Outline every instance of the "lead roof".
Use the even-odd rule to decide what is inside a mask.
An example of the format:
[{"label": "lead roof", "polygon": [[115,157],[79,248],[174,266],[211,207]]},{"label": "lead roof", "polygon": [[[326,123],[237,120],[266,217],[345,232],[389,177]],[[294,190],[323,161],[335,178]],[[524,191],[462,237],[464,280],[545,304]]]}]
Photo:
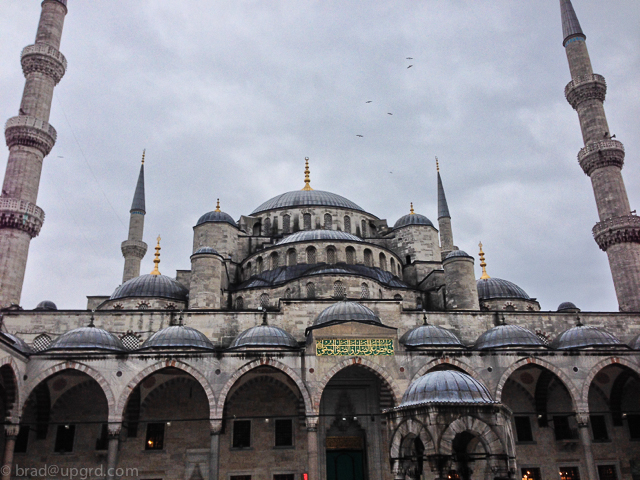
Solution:
[{"label": "lead roof", "polygon": [[276,245],[283,245],[296,242],[304,241],[341,240],[355,242],[362,242],[362,239],[352,234],[346,232],[335,230],[306,230],[304,231],[300,231],[289,235],[276,243]]},{"label": "lead roof", "polygon": [[499,402],[494,401],[489,391],[484,385],[467,374],[453,370],[442,370],[428,373],[412,383],[403,396],[399,408],[429,404],[494,404]]},{"label": "lead roof", "polygon": [[109,299],[112,300],[130,297],[157,297],[185,301],[188,295],[187,289],[175,280],[167,276],[161,275],[157,275],[145,274],[127,281],[116,289]]},{"label": "lead roof", "polygon": [[365,212],[362,208],[353,202],[339,195],[329,192],[318,190],[298,190],[284,193],[268,200],[256,208],[250,215],[255,215],[266,211],[290,207],[317,206],[335,207],[344,208]]}]

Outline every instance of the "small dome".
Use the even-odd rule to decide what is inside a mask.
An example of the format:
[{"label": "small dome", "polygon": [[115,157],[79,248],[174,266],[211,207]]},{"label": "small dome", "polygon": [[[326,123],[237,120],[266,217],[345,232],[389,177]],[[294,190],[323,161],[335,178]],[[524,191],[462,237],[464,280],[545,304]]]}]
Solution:
[{"label": "small dome", "polygon": [[157,275],[145,274],[127,281],[116,289],[109,299],[113,300],[130,297],[158,297],[186,301],[188,293],[187,289],[175,280],[167,276],[161,275]]},{"label": "small dome", "polygon": [[580,310],[574,303],[570,302],[563,302],[558,306],[557,311],[560,312],[575,313],[580,312]]},{"label": "small dome", "polygon": [[332,241],[341,240],[355,242],[362,242],[362,239],[354,235],[345,232],[333,230],[309,230],[305,231],[300,231],[290,235],[279,241],[276,245],[282,245],[296,242],[307,241],[318,241],[327,240]]},{"label": "small dome", "polygon": [[623,346],[620,341],[613,335],[601,328],[591,326],[579,325],[562,332],[554,339],[550,346],[555,349],[562,350],[575,349],[591,347],[600,347]]},{"label": "small dome", "polygon": [[432,325],[421,325],[410,330],[401,337],[400,342],[408,347],[464,347],[458,337],[452,332],[444,328]]},{"label": "small dome", "polygon": [[365,212],[361,207],[347,199],[339,195],[324,191],[318,190],[299,190],[285,193],[266,201],[254,210],[250,215],[255,215],[270,210],[293,207],[314,206],[338,207]]},{"label": "small dome", "polygon": [[213,344],[204,334],[193,328],[181,325],[177,326],[170,326],[160,330],[149,337],[142,345],[139,350],[155,348],[184,348],[207,349],[214,349]]},{"label": "small dome", "polygon": [[27,354],[33,352],[33,351],[30,346],[28,346],[26,342],[22,339],[12,334],[8,333],[3,333],[3,335],[7,337],[14,342],[14,347],[20,351]]},{"label": "small dome", "polygon": [[193,253],[193,255],[204,254],[211,254],[220,255],[216,250],[211,247],[201,247]]},{"label": "small dome", "polygon": [[57,306],[54,302],[47,300],[46,300],[39,302],[35,309],[36,310],[44,310],[53,311],[57,310]]},{"label": "small dome", "polygon": [[413,213],[415,214],[407,214],[398,219],[393,228],[396,229],[409,225],[421,225],[434,227],[433,223],[424,215]]},{"label": "small dome", "polygon": [[380,318],[371,310],[365,306],[359,303],[350,301],[340,301],[326,309],[318,315],[313,324],[315,326],[333,323],[339,323],[349,321],[354,321],[366,323],[382,324]]},{"label": "small dome", "polygon": [[227,223],[232,225],[237,228],[237,224],[232,217],[228,214],[224,212],[218,211],[211,211],[201,216],[197,221],[196,226],[206,223]]},{"label": "small dome", "polygon": [[455,251],[451,251],[446,257],[445,260],[450,258],[459,257],[473,258],[472,256],[461,250],[453,250]]},{"label": "small dome", "polygon": [[52,350],[104,350],[117,352],[126,350],[120,339],[113,334],[105,330],[91,326],[74,329],[65,333],[52,342],[49,347],[45,349],[45,353]]},{"label": "small dome", "polygon": [[238,335],[229,347],[230,349],[246,347],[259,347],[282,348],[298,348],[298,343],[292,335],[280,328],[264,324],[247,329]]},{"label": "small dome", "polygon": [[477,340],[473,348],[479,350],[507,347],[535,347],[546,346],[545,342],[537,335],[531,331],[523,327],[516,325],[499,325],[482,334]]},{"label": "small dome", "polygon": [[428,373],[418,379],[411,384],[405,393],[399,407],[405,407],[436,403],[477,404],[490,404],[499,403],[494,401],[489,391],[484,385],[467,374],[453,370],[441,370]]},{"label": "small dome", "polygon": [[501,298],[516,298],[526,300],[530,299],[529,295],[521,288],[513,283],[499,278],[491,278],[487,279],[481,279],[477,280],[478,295],[480,300],[485,300]]}]

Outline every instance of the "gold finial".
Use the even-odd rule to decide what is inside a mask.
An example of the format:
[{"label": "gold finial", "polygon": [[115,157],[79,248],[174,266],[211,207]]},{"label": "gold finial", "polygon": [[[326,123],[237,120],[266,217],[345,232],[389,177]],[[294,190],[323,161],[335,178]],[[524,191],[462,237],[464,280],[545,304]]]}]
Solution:
[{"label": "gold finial", "polygon": [[411,215],[415,214],[413,206],[413,204],[411,201],[410,212]]},{"label": "gold finial", "polygon": [[220,202],[218,197],[217,202],[217,203],[216,207],[215,212],[221,212],[220,207]]},{"label": "gold finial", "polygon": [[309,191],[313,190],[310,186],[310,177],[309,162],[309,158],[305,156],[305,172],[304,170],[305,176],[305,185],[302,190],[305,191]]},{"label": "gold finial", "polygon": [[160,249],[161,251],[160,242],[161,239],[160,234],[157,238],[157,245],[155,248],[156,251],[154,260],[153,261],[155,265],[154,269],[151,273],[151,275],[161,275],[160,270],[159,272],[158,266],[160,262]]},{"label": "gold finial", "polygon": [[486,269],[486,264],[484,256],[484,253],[482,249],[482,244],[480,241],[479,245],[480,249],[479,256],[481,261],[480,265],[482,268],[482,274],[481,279],[486,280],[492,278],[487,274]]},{"label": "gold finial", "polygon": [[436,162],[437,172],[439,172],[439,161],[437,155],[435,158]]},{"label": "gold finial", "polygon": [[142,165],[144,165],[145,159],[146,149],[143,150],[142,159]]}]

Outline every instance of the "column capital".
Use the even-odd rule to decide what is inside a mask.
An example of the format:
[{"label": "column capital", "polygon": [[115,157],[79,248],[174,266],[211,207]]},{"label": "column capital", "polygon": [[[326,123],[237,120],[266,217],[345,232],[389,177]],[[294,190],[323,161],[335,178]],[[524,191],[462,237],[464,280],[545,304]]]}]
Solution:
[{"label": "column capital", "polygon": [[122,424],[120,423],[109,423],[108,426],[108,437],[111,438],[119,437],[121,432]]},{"label": "column capital", "polygon": [[19,425],[13,424],[7,424],[9,425],[5,425],[5,437],[17,437],[17,436],[19,432]]},{"label": "column capital", "polygon": [[587,412],[577,412],[575,417],[579,428],[587,428],[589,425],[589,413]]},{"label": "column capital", "polygon": [[210,422],[210,434],[213,435],[220,435],[222,428],[222,419],[211,419]]},{"label": "column capital", "polygon": [[307,416],[305,419],[307,431],[312,432],[316,432],[318,428],[319,418],[319,416],[315,415],[311,416]]}]

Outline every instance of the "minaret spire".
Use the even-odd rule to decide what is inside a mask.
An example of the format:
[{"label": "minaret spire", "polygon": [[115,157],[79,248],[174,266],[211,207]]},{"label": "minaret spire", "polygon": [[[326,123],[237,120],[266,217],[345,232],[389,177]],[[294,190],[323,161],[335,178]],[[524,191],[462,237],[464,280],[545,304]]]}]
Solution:
[{"label": "minaret spire", "polygon": [[10,118],[5,124],[5,135],[9,153],[4,181],[0,196],[0,306],[19,304],[20,300],[28,254],[31,239],[38,235],[44,221],[44,211],[36,205],[43,160],[51,151],[56,141],[56,130],[48,123],[54,88],[66,73],[67,61],[59,50],[64,20],[67,13],[66,0],[44,0],[41,5],[41,13],[35,43],[24,48],[21,55],[21,64],[26,81],[18,116]]},{"label": "minaret spire", "polygon": [[121,250],[125,260],[123,276],[123,283],[140,275],[140,264],[147,251],[147,244],[143,242],[144,218],[146,213],[145,200],[144,171],[144,165],[146,150],[143,150],[141,166],[130,212],[130,222],[128,239],[121,244]]},{"label": "minaret spire", "polygon": [[591,180],[600,220],[593,229],[594,238],[601,249],[607,253],[620,310],[640,312],[640,218],[632,214],[621,172],[625,156],[623,143],[612,139],[603,104],[606,95],[607,87],[604,77],[594,74],[586,44],[586,39],[570,0],[560,0],[565,48],[572,79],[565,88],[566,99],[578,113],[585,147],[579,151],[578,160],[584,172]]},{"label": "minaret spire", "polygon": [[443,260],[454,249],[451,219],[444,190],[440,173],[439,162],[438,157],[436,157],[437,177],[438,212],[438,220],[440,232],[440,238],[442,258]]},{"label": "minaret spire", "polygon": [[305,156],[305,172],[304,170],[305,176],[305,185],[302,190],[305,191],[310,191],[314,189],[310,187],[310,177],[309,162],[309,158]]}]

